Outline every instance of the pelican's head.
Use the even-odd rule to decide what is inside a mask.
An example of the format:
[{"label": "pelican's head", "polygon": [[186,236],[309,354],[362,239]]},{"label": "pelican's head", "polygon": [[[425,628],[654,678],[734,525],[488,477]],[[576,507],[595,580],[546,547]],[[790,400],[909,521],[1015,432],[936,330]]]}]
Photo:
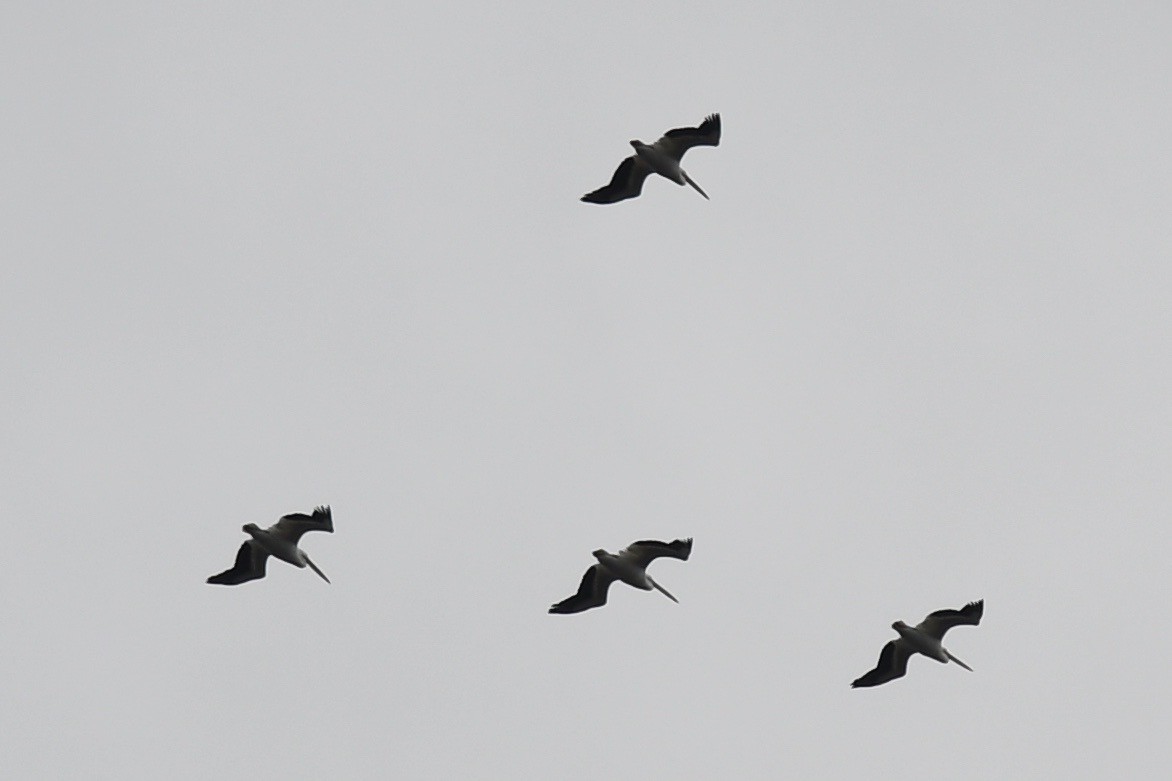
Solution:
[{"label": "pelican's head", "polygon": [[904,622],[902,621],[895,621],[890,627],[898,632],[902,632],[902,630],[906,630],[911,628]]},{"label": "pelican's head", "polygon": [[592,552],[592,555],[596,558],[601,560],[603,556],[609,555],[605,549],[597,549]]},{"label": "pelican's head", "polygon": [[254,534],[260,531],[259,527],[254,523],[249,523],[242,526],[242,531],[251,535],[256,535]]},{"label": "pelican's head", "polygon": [[648,146],[636,138],[628,143],[637,150],[643,147]]}]

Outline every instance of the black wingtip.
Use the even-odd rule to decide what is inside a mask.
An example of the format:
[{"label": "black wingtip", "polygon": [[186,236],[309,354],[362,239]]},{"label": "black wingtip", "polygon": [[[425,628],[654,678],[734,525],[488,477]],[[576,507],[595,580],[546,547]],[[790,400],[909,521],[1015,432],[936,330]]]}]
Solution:
[{"label": "black wingtip", "polygon": [[982,599],[969,603],[963,608],[962,612],[975,618],[978,625],[983,616],[984,604],[984,599]]}]

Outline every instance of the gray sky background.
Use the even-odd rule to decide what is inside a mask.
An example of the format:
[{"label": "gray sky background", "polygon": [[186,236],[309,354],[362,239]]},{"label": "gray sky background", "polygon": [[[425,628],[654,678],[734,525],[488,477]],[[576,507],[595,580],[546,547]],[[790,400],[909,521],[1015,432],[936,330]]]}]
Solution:
[{"label": "gray sky background", "polygon": [[[1,12],[0,386],[5,557],[0,573],[0,756],[13,778],[557,779],[1158,778],[1172,763],[1172,631],[1162,615],[1169,590],[1172,109],[1167,4],[781,3],[6,4]],[[576,200],[606,182],[629,146],[721,111],[723,145],[690,151],[684,166],[713,199],[653,178],[638,200],[600,208]],[[594,548],[694,535],[691,562],[659,561],[651,570],[681,601],[617,587],[607,608],[564,618],[544,611],[574,590]],[[302,541],[334,585],[277,562],[265,580],[229,590],[202,582],[231,563],[246,522],[262,523],[331,503],[338,532]],[[954,630],[947,645],[976,672],[914,658],[904,680],[854,692],[848,682],[873,666],[894,622],[985,597],[983,626]]]}]

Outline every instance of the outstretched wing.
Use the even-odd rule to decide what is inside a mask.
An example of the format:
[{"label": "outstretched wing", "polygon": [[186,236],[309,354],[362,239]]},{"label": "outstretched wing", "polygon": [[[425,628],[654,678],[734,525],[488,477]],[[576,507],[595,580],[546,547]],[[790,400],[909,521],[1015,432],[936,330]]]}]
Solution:
[{"label": "outstretched wing", "polygon": [[983,614],[983,600],[968,603],[968,604],[960,610],[954,610],[948,609],[936,611],[928,615],[916,628],[920,631],[938,640],[942,639],[947,631],[957,625],[978,625]]},{"label": "outstretched wing", "polygon": [[253,541],[249,539],[242,544],[238,551],[234,565],[229,569],[208,578],[206,583],[225,585],[238,585],[246,582],[264,577],[266,562],[269,554]]},{"label": "outstretched wing", "polygon": [[693,541],[691,537],[684,540],[678,539],[670,543],[652,540],[645,540],[632,543],[618,555],[627,557],[638,566],[645,567],[653,560],[660,557],[670,557],[686,561],[689,558]]},{"label": "outstretched wing", "polygon": [[694,146],[703,145],[715,146],[719,145],[721,133],[721,122],[719,114],[710,114],[698,127],[678,128],[667,131],[654,145],[665,153],[672,156],[678,162],[686,151]]},{"label": "outstretched wing", "polygon": [[286,515],[279,519],[277,523],[270,527],[268,531],[293,543],[297,544],[303,534],[309,531],[322,531],[332,533],[334,530],[330,506],[317,506],[311,516],[299,513]]},{"label": "outstretched wing", "polygon": [[876,667],[850,684],[852,688],[877,686],[905,675],[908,662],[911,652],[899,638],[888,642],[883,648]]},{"label": "outstretched wing", "polygon": [[581,581],[577,593],[551,606],[548,612],[558,614],[571,614],[606,605],[608,589],[615,578],[607,572],[600,566],[596,564],[588,568]]},{"label": "outstretched wing", "polygon": [[608,204],[631,198],[637,197],[640,193],[645,180],[652,172],[651,168],[636,155],[634,155],[623,160],[615,172],[609,184],[585,195],[580,200],[585,202],[599,204]]}]

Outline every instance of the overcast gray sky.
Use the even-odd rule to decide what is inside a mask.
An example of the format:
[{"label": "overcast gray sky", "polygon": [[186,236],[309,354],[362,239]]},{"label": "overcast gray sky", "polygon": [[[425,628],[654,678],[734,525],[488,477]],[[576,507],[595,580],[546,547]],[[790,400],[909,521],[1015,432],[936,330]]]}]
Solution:
[{"label": "overcast gray sky", "polygon": [[[5,557],[0,573],[0,755],[7,774],[24,779],[659,779],[1158,778],[1172,763],[1172,631],[1162,617],[1169,590],[1172,106],[1168,97],[1172,13],[1166,4],[820,3],[7,3],[0,12],[0,254],[0,386]],[[607,182],[629,145],[722,112],[722,146],[690,151],[684,165],[713,200],[656,178],[637,200],[599,208],[577,198]],[[333,584],[275,561],[264,580],[229,589],[203,583],[232,562],[244,525],[330,503],[338,532],[302,540]],[[594,548],[694,536],[691,561],[660,560],[651,570],[681,601],[617,587],[604,610],[550,617],[547,606],[573,592]],[[947,645],[976,672],[915,658],[905,679],[872,690],[849,689],[894,635],[889,624],[984,597],[985,622],[951,632]]]}]

